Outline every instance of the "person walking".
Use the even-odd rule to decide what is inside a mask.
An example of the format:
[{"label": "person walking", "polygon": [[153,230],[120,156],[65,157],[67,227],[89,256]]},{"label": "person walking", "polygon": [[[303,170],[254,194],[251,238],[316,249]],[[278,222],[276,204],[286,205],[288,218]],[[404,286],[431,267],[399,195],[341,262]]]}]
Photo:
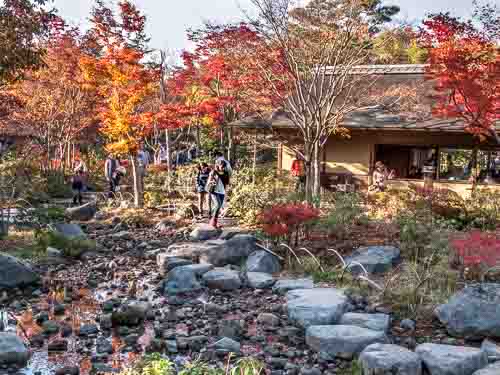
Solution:
[{"label": "person walking", "polygon": [[[198,170],[196,180],[196,190],[198,194],[198,205],[200,217],[203,217],[203,213],[204,203],[207,199],[207,188],[208,180],[210,176],[211,170],[207,163],[200,163],[198,166]],[[210,215],[211,207],[211,200],[208,196],[208,206],[209,204],[208,212]]]},{"label": "person walking", "polygon": [[292,161],[291,172],[292,176],[295,177],[296,181],[296,185],[295,187],[297,192],[304,192],[305,188],[306,177],[305,174],[305,167],[304,162],[299,156],[295,156],[297,157]]},{"label": "person walking", "polygon": [[137,154],[137,172],[139,179],[138,184],[139,192],[139,196],[142,197],[144,193],[144,179],[146,175],[146,171],[149,165],[150,161],[150,156],[149,152],[145,148],[143,140],[139,144],[139,148]]},{"label": "person walking", "polygon": [[114,194],[116,193],[116,189],[118,185],[116,178],[117,175],[116,172],[119,165],[118,161],[116,160],[112,154],[108,154],[107,158],[105,162],[105,177],[109,185],[109,189],[108,196],[109,198],[113,198]]},{"label": "person walking", "polygon": [[73,176],[72,179],[73,201],[73,205],[75,206],[78,204],[80,207],[83,203],[83,198],[82,194],[84,186],[84,174],[83,170],[79,169]]},{"label": "person walking", "polygon": [[223,181],[225,180],[225,174],[227,174],[223,160],[218,160],[215,165],[215,168],[210,173],[207,185],[209,193],[214,201],[215,206],[211,215],[210,225],[215,228],[219,228],[218,221],[224,202],[225,198],[226,191],[226,187]]},{"label": "person walking", "polygon": [[[221,151],[215,151],[215,164],[220,163],[222,164],[224,172],[221,176],[226,192],[226,196],[230,185],[230,180],[233,173],[232,167],[229,161],[226,159]],[[226,198],[223,203],[223,206],[221,210],[220,217],[225,217],[227,210],[228,201]]]}]

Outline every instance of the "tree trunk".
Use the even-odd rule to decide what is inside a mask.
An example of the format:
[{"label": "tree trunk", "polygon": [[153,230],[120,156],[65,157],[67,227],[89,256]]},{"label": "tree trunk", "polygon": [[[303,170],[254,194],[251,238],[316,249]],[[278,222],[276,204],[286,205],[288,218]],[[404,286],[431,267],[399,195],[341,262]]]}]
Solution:
[{"label": "tree trunk", "polygon": [[313,180],[312,187],[312,198],[318,202],[321,194],[321,151],[319,141],[314,144],[312,163],[312,176]]},{"label": "tree trunk", "polygon": [[255,185],[256,179],[256,173],[257,155],[257,133],[255,133],[254,140],[253,160],[252,173],[252,181],[253,185]]},{"label": "tree trunk", "polygon": [[227,160],[228,160],[231,165],[233,161],[232,153],[233,155],[233,129],[231,126],[228,130],[228,141]]},{"label": "tree trunk", "polygon": [[312,165],[311,161],[312,153],[311,147],[313,146],[309,143],[307,141],[304,145],[304,155],[305,181],[305,185],[304,189],[305,194],[305,198],[307,202],[312,203],[313,199],[313,180],[314,182]]},{"label": "tree trunk", "polygon": [[169,130],[165,128],[165,135],[167,164],[167,175],[165,183],[165,186],[168,192],[171,188],[171,181],[170,176],[172,172],[171,169],[171,158],[170,137]]},{"label": "tree trunk", "polygon": [[133,178],[134,202],[134,206],[137,208],[142,208],[144,205],[143,177],[143,172],[142,167],[138,166],[137,160],[133,155],[130,158],[132,168]]}]

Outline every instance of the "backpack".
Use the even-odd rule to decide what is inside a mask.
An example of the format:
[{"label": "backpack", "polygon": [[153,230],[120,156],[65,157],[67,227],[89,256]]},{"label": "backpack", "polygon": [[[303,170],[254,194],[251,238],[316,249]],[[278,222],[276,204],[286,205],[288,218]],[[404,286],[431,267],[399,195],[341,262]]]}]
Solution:
[{"label": "backpack", "polygon": [[224,169],[224,173],[221,175],[219,175],[219,177],[225,188],[230,182],[230,175],[227,169],[227,165],[226,161],[222,161]]}]

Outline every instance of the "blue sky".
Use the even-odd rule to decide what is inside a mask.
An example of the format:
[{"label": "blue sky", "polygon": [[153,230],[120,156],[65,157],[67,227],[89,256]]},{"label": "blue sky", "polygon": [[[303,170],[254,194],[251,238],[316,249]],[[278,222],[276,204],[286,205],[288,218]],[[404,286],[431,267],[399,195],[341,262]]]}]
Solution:
[{"label": "blue sky", "polygon": [[[188,47],[185,31],[187,28],[200,26],[206,20],[224,22],[242,20],[242,9],[250,10],[252,8],[250,0],[135,0],[136,4],[145,12],[148,18],[148,31],[152,38],[151,45],[155,48],[179,50]],[[472,7],[472,0],[386,0],[386,4],[395,4],[401,7],[400,19],[411,22],[421,19],[427,12],[449,11],[453,14],[461,16],[470,15]],[[55,5],[66,19],[77,25],[86,26],[86,22],[93,0],[54,0]]]}]

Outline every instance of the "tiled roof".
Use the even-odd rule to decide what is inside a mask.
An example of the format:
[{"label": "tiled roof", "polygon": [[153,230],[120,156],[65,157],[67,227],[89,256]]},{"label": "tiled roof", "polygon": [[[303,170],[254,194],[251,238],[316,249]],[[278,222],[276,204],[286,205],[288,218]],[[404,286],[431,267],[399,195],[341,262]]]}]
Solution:
[{"label": "tiled roof", "polygon": [[[426,64],[395,64],[393,65],[365,65],[353,66],[350,70],[352,74],[392,74],[424,74],[427,66]],[[331,74],[333,70],[334,72],[334,67],[330,68],[326,67],[326,72]]]}]

